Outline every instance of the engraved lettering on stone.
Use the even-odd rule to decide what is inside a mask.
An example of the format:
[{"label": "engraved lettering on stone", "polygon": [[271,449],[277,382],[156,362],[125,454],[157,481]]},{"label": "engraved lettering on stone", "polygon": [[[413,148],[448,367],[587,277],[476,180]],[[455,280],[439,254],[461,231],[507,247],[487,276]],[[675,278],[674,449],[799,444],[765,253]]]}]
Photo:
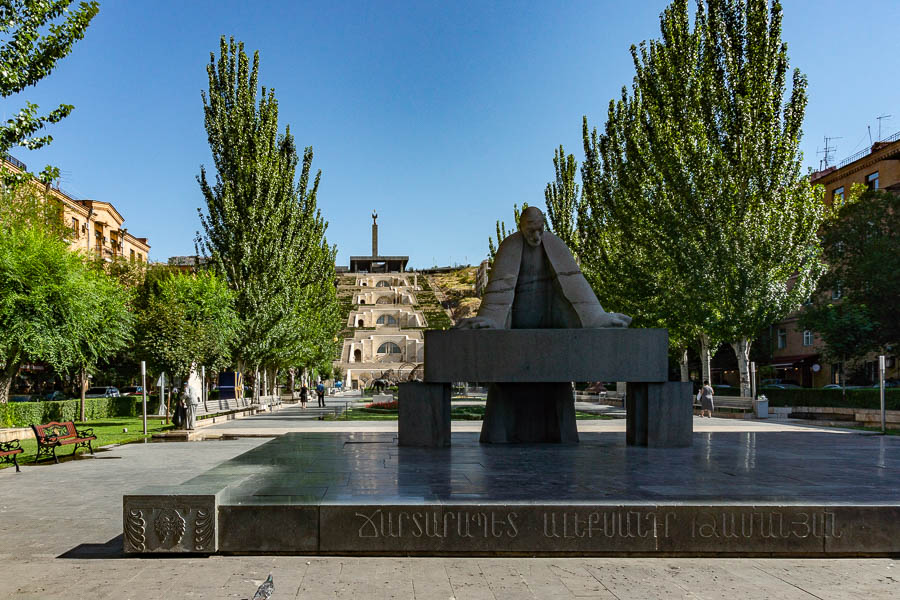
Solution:
[{"label": "engraved lettering on stone", "polygon": [[775,539],[840,538],[843,534],[837,530],[834,513],[828,511],[816,512],[798,512],[790,517],[779,511],[763,512],[723,511],[719,513],[701,512],[693,517],[691,527],[691,538],[740,539],[750,539],[758,536],[764,539]]},{"label": "engraved lettering on stone", "polygon": [[184,536],[186,525],[185,519],[174,509],[167,508],[159,511],[154,524],[154,529],[161,547],[166,548],[171,548],[180,543]]},{"label": "engraved lettering on stone", "polygon": [[194,540],[194,549],[198,551],[209,550],[213,537],[213,521],[210,511],[206,509],[198,509],[196,514]]},{"label": "engraved lettering on stone", "polygon": [[139,551],[145,550],[145,529],[146,523],[143,517],[143,511],[135,509],[129,510],[125,526],[125,534],[130,545],[135,549]]},{"label": "engraved lettering on stone", "polygon": [[[611,538],[617,537],[632,538],[653,538],[658,537],[658,516],[654,513],[643,513],[636,511],[595,511],[588,514],[586,518],[577,512],[547,512],[543,514],[543,533],[546,538],[591,539],[596,535]],[[670,512],[666,518],[672,517]]]},{"label": "engraved lettering on stone", "polygon": [[518,514],[514,512],[486,512],[470,513],[466,511],[450,511],[442,516],[436,512],[417,512],[399,511],[395,512],[378,509],[370,514],[357,512],[355,516],[360,517],[362,521],[358,530],[358,538],[392,538],[413,537],[446,538],[454,531],[459,538],[472,538],[477,536],[485,538],[515,538],[518,534],[517,518]]},{"label": "engraved lettering on stone", "polygon": [[358,537],[363,538],[375,538],[379,537],[379,527],[375,524],[374,519],[380,515],[382,509],[378,509],[369,516],[358,512],[354,515],[365,520],[360,527],[358,533]]}]

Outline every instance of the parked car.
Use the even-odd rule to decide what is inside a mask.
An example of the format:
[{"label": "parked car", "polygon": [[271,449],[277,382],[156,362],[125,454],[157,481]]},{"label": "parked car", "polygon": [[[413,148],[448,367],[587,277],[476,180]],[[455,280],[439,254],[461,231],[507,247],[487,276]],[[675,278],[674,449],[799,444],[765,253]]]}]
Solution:
[{"label": "parked car", "polygon": [[[884,383],[886,388],[900,387],[900,380],[886,379]],[[874,388],[879,389],[881,384],[876,383],[870,387]]]},{"label": "parked car", "polygon": [[85,395],[86,398],[119,397],[122,396],[116,387],[108,386],[104,387],[92,387],[88,389]]},{"label": "parked car", "polygon": [[827,384],[820,389],[834,389],[838,390],[843,389],[859,389],[861,386],[852,385],[842,386],[839,384]]},{"label": "parked car", "polygon": [[44,395],[43,400],[46,401],[59,401],[64,400],[68,397],[65,393],[59,390],[55,390]]},{"label": "parked car", "polygon": [[121,395],[139,395],[143,393],[143,386],[127,386],[119,390]]},{"label": "parked car", "polygon": [[771,384],[765,385],[760,388],[761,390],[772,389],[804,389],[800,386],[795,384],[787,383],[780,383],[776,384]]}]

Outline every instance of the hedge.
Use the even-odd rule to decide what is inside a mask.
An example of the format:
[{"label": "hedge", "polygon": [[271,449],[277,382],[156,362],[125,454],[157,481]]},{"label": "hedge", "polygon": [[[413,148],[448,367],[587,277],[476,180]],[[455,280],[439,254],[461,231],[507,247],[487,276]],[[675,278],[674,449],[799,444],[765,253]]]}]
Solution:
[{"label": "hedge", "polygon": [[[17,402],[0,404],[0,427],[22,427],[54,421],[75,421],[80,419],[80,399],[71,400],[32,402]],[[141,396],[125,396],[116,398],[89,398],[85,400],[85,416],[87,420],[95,420],[113,417],[133,417],[142,415]],[[154,401],[148,396],[148,414],[154,414],[158,404],[158,398]]]},{"label": "hedge", "polygon": [[[757,393],[768,397],[770,407],[788,407],[799,406],[822,407],[873,409],[880,409],[880,392],[877,388],[847,389],[845,397],[840,389],[819,389],[806,388],[802,389],[760,389]],[[900,410],[900,389],[886,389],[885,394],[885,404],[887,410]]]}]

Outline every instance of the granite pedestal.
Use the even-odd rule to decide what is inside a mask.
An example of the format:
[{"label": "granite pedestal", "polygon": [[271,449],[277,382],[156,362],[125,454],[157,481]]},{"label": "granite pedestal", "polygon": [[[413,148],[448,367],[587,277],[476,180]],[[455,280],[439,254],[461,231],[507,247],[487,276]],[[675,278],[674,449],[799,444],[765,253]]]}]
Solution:
[{"label": "granite pedestal", "polygon": [[692,442],[693,420],[693,405],[692,384],[688,382],[666,382],[664,383],[628,383],[626,394],[626,440],[629,445],[660,447],[679,447],[690,446]]},{"label": "granite pedestal", "polygon": [[449,383],[434,383],[408,382],[398,384],[399,401],[398,406],[398,441],[400,446],[434,447],[442,447],[451,445],[451,391]]},{"label": "granite pedestal", "polygon": [[768,433],[696,433],[692,447],[659,449],[628,446],[619,434],[583,433],[580,445],[483,445],[474,434],[454,434],[452,448],[398,447],[394,434],[304,433],[279,436],[181,485],[139,490],[123,499],[124,548],[128,554],[229,553],[332,554],[336,555],[589,556],[875,556],[900,554],[900,438],[813,432]]},{"label": "granite pedestal", "polygon": [[[578,443],[573,394],[569,381],[628,381],[636,401],[628,403],[627,440],[629,444],[660,447],[690,446],[692,429],[691,384],[668,383],[668,332],[663,329],[600,328],[596,329],[461,329],[445,331],[426,331],[424,375],[427,382],[477,381],[489,384],[486,412],[480,440],[485,443],[543,442]],[[415,407],[406,413],[411,421],[428,420],[427,403],[418,403],[427,412],[420,417],[413,414]],[[404,415],[401,411],[401,433],[404,429]]]}]

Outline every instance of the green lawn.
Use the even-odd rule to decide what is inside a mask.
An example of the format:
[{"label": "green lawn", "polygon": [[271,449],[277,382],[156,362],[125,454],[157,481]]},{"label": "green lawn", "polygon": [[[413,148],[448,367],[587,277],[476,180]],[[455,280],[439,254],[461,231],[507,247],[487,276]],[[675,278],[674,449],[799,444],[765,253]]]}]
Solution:
[{"label": "green lawn", "polygon": [[[356,408],[345,411],[340,417],[326,416],[325,420],[350,420],[373,421],[398,420],[398,410],[366,408]],[[452,406],[451,411],[451,420],[482,420],[485,410],[485,406]],[[598,415],[576,411],[576,418],[580,420],[589,420],[610,419],[615,418],[607,415]]]},{"label": "green lawn", "polygon": [[[98,438],[92,442],[93,449],[112,444],[123,444],[142,440],[146,436],[142,435],[142,417],[113,417],[100,420],[76,423],[76,429],[93,428],[93,432]],[[20,465],[33,462],[36,454],[37,446],[36,440],[32,439],[19,440],[24,452],[18,455],[17,459]],[[172,424],[166,425],[159,419],[148,419],[148,435],[157,432],[173,428]],[[62,458],[72,454],[71,446],[57,447],[57,455]],[[12,467],[12,464],[0,463],[0,468]],[[79,449],[78,455],[90,452],[86,449]],[[54,461],[45,459],[40,464]],[[127,428],[127,432],[122,431]]]}]

